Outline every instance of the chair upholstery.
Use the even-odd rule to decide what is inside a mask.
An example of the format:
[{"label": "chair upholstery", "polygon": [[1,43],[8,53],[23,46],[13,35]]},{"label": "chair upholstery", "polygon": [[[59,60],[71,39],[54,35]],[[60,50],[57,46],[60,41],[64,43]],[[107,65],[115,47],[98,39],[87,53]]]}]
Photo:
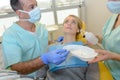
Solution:
[{"label": "chair upholstery", "polygon": [[103,62],[98,62],[100,71],[100,80],[114,80],[112,77],[111,73],[110,72],[107,68]]},{"label": "chair upholstery", "polygon": [[78,33],[78,36],[76,38],[77,41],[81,41],[86,44],[87,43],[87,39],[86,41],[85,36],[86,26],[84,22],[82,22],[82,27],[80,33],[79,35]]}]

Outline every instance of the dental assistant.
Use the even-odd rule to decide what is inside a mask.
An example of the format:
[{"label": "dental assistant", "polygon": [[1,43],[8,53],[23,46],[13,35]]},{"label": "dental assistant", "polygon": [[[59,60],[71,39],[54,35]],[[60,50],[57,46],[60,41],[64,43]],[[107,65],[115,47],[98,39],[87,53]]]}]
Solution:
[{"label": "dental assistant", "polygon": [[102,43],[103,46],[105,50],[96,50],[96,53],[97,51],[100,55],[94,59],[94,60],[89,63],[91,63],[99,61],[101,61],[105,60],[105,65],[107,66],[111,73],[114,79],[115,80],[120,80],[120,0],[108,0],[107,5],[108,8],[113,14],[108,20],[103,29],[103,35],[102,39],[100,36],[99,39]]},{"label": "dental assistant", "polygon": [[[50,64],[48,63],[58,64],[62,63],[66,58],[66,57],[69,52],[63,49],[58,49],[50,52],[46,52],[46,51],[48,44],[48,32],[44,26],[46,26],[45,25],[37,23],[38,24],[34,24],[39,21],[41,17],[41,12],[39,8],[38,9],[36,0],[10,0],[10,4],[12,8],[15,12],[16,14],[19,18],[19,20],[11,25],[11,27],[6,30],[3,35],[2,45],[4,58],[5,62],[5,68],[8,69],[14,70],[23,75],[34,76],[35,76],[36,73],[38,69],[39,69],[45,65]],[[61,53],[63,54],[58,54]]]}]

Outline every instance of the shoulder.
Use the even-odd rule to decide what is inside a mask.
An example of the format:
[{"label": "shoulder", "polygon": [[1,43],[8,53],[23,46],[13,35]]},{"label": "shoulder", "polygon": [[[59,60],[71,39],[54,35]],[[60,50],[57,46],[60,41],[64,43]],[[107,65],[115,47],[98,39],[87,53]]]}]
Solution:
[{"label": "shoulder", "polygon": [[114,22],[112,21],[115,21],[118,15],[119,14],[112,14],[108,19],[105,24],[103,28],[104,33],[105,31],[109,26],[107,25],[111,25],[110,24]]},{"label": "shoulder", "polygon": [[5,36],[15,35],[16,30],[15,29],[15,24],[12,25],[7,29],[6,30],[3,34],[3,38]]},{"label": "shoulder", "polygon": [[16,27],[17,25],[13,23],[8,29],[5,29],[7,30],[3,33],[2,37],[2,41],[8,41],[9,40],[14,41],[17,36],[17,34],[15,34],[19,31],[16,30]]},{"label": "shoulder", "polygon": [[118,14],[113,14],[108,18],[107,22],[108,24],[111,20],[112,19],[114,18],[115,20],[117,18]]}]

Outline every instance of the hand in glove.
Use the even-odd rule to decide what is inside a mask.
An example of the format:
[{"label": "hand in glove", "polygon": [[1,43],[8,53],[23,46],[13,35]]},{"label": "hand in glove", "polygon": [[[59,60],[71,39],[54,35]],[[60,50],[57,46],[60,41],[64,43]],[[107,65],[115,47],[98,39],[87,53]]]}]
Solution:
[{"label": "hand in glove", "polygon": [[41,56],[41,60],[42,60],[44,64],[49,64],[50,63],[57,64],[57,65],[63,62],[66,58],[69,52],[70,51],[68,51],[64,49],[59,49],[49,52],[46,53]]}]

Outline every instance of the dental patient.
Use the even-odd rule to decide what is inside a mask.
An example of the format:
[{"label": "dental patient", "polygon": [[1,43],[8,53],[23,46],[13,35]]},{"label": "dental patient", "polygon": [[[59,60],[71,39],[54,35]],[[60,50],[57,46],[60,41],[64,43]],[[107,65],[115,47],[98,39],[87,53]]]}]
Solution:
[{"label": "dental patient", "polygon": [[[49,65],[49,72],[48,70],[46,80],[99,80],[100,74],[99,75],[99,70],[98,63],[90,64],[86,63],[88,62],[83,61],[76,57],[72,56],[70,57],[69,57],[62,63],[58,65],[50,64]],[[49,51],[54,50],[59,48],[63,48],[63,46],[68,45],[72,45],[70,44],[77,45],[84,45],[82,41],[76,41],[79,39],[77,39],[80,34],[81,34],[82,28],[83,23],[82,22],[77,16],[73,15],[68,15],[70,16],[66,17],[63,23],[63,28],[64,38],[63,43],[58,45],[59,44],[53,45],[52,44],[49,48]]]}]

